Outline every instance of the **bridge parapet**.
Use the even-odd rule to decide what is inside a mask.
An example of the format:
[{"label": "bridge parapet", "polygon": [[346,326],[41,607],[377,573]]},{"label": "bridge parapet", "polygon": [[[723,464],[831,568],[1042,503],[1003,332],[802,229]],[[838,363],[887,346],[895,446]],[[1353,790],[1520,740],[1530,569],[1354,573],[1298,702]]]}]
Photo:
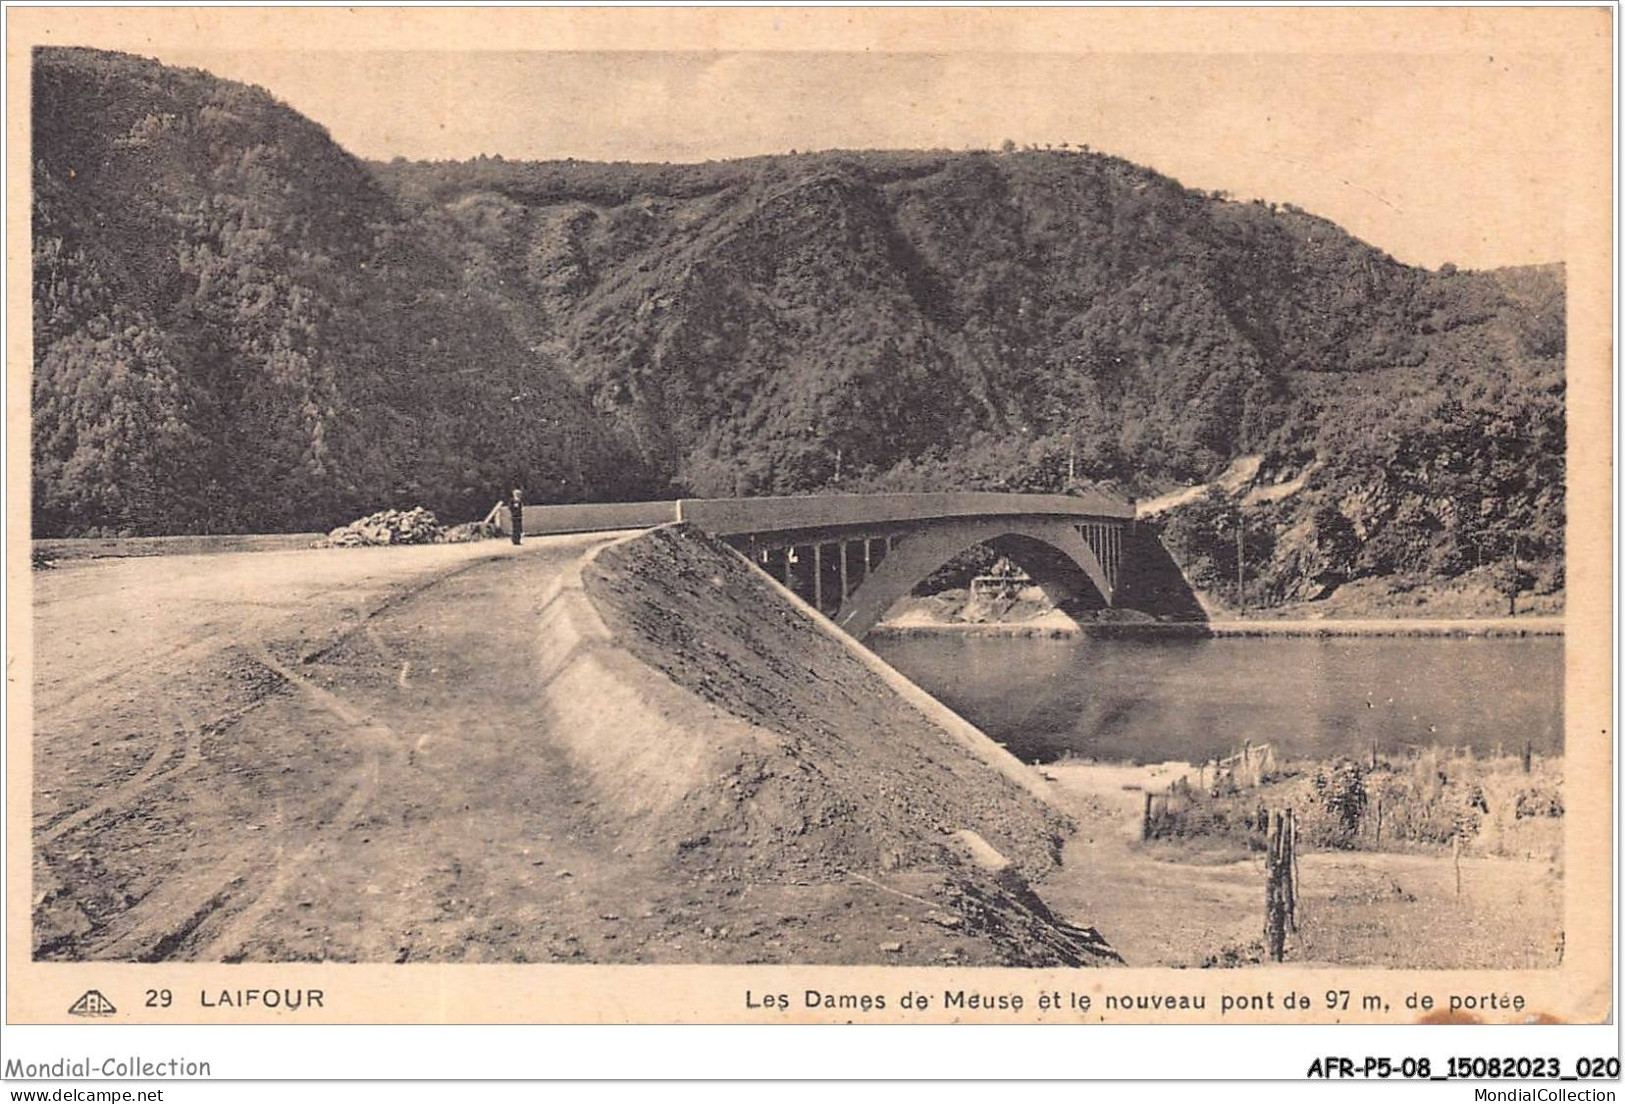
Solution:
[{"label": "bridge parapet", "polygon": [[[678,503],[674,500],[624,503],[599,503],[525,506],[523,517],[524,534],[538,536],[653,528],[679,520]],[[499,503],[489,517],[506,533],[511,532],[511,518],[507,505]]]},{"label": "bridge parapet", "polygon": [[[689,499],[620,503],[600,503],[527,506],[523,516],[527,536],[643,528],[687,520],[706,532],[722,537],[774,532],[915,523],[952,518],[1015,516],[1050,516],[1123,523],[1134,518],[1133,506],[1102,494],[1052,495],[977,492],[907,494],[781,496],[733,499]],[[499,506],[492,516],[506,530],[509,524],[507,508]]]},{"label": "bridge parapet", "polygon": [[920,522],[954,518],[1036,516],[1069,517],[1115,521],[1131,521],[1135,510],[1128,504],[1098,493],[1075,496],[978,492],[947,492],[943,493],[788,496],[736,499],[685,499],[676,503],[679,517],[716,536],[726,536]]}]

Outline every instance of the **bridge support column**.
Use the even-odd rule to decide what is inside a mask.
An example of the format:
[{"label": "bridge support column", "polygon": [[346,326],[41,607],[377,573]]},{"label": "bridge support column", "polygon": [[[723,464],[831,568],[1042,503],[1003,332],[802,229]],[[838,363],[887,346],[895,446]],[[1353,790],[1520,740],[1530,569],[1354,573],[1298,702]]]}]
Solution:
[{"label": "bridge support column", "polygon": [[[1105,575],[1111,590],[1115,591],[1122,558],[1122,526],[1115,524],[1093,521],[1080,523],[1075,527],[1096,556]],[[1114,604],[1110,594],[1107,594],[1108,605]]]},{"label": "bridge support column", "polygon": [[925,516],[915,519],[881,516],[865,519],[838,516],[850,505],[839,501],[840,510],[823,507],[814,512],[818,523],[795,527],[780,525],[757,532],[718,526],[723,539],[818,610],[859,637],[884,614],[888,606],[966,548],[989,543],[1022,565],[1055,602],[1082,601],[1113,606],[1125,548],[1122,523],[1062,510],[1048,515]]}]

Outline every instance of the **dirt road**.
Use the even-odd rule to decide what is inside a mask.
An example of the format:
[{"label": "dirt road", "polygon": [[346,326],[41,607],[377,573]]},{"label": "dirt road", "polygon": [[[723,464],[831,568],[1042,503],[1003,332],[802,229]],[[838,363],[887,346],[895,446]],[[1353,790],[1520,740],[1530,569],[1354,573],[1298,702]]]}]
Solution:
[{"label": "dirt road", "polygon": [[[983,926],[946,914],[943,869],[815,873],[803,868],[726,877],[683,850],[706,840],[650,840],[582,769],[578,745],[551,729],[538,707],[552,692],[538,661],[544,594],[563,566],[612,533],[505,544],[176,556],[75,563],[36,573],[33,944],[35,957],[52,960],[462,962],[1008,962],[1027,936],[989,937],[1010,902],[964,890],[958,899]],[[720,815],[737,804],[701,787],[690,802]],[[900,708],[882,687],[871,704],[877,711]]]},{"label": "dirt road", "polygon": [[[406,793],[390,769],[429,753],[430,733],[394,728],[371,703],[321,685],[361,649],[397,698],[420,697],[448,684],[452,674],[432,661],[412,670],[414,629],[394,619],[416,599],[483,579],[481,615],[462,617],[472,634],[494,618],[522,635],[538,594],[558,568],[606,535],[533,540],[521,549],[497,543],[400,548],[289,551],[78,562],[35,574],[34,900],[36,953],[45,957],[144,959],[241,956],[265,915],[378,803],[381,786]],[[442,744],[466,737],[466,732],[441,734]]]}]

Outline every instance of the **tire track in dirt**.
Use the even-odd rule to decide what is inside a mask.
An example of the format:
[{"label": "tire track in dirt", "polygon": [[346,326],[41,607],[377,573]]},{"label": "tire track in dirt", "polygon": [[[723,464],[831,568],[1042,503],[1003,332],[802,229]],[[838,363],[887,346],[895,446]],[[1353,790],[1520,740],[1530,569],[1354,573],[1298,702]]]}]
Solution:
[{"label": "tire track in dirt", "polygon": [[35,848],[42,848],[54,842],[67,833],[127,803],[129,799],[145,789],[160,777],[174,772],[164,772],[163,768],[174,755],[176,741],[173,727],[165,724],[160,731],[156,746],[140,770],[105,796],[77,810],[65,814],[35,832]]},{"label": "tire track in dirt", "polygon": [[254,652],[256,660],[280,676],[353,733],[366,740],[363,763],[351,778],[349,793],[337,811],[314,829],[313,837],[290,855],[280,852],[270,864],[275,872],[266,888],[230,920],[212,939],[198,949],[195,958],[207,961],[240,961],[242,948],[261,919],[274,906],[296,873],[304,869],[322,846],[330,842],[330,832],[344,830],[354,825],[379,790],[385,754],[396,756],[404,751],[405,742],[393,729],[357,709],[340,697],[277,660],[262,646]]},{"label": "tire track in dirt", "polygon": [[[36,833],[36,848],[44,846],[99,816],[111,812],[159,780],[173,777],[181,769],[191,769],[201,760],[201,741],[205,736],[218,733],[267,700],[279,688],[271,687],[247,704],[225,712],[199,726],[180,716],[178,704],[171,702],[167,707],[187,736],[185,761],[174,771],[162,772],[163,765],[175,754],[175,733],[167,726],[159,733],[159,745],[140,770],[104,797],[65,814]],[[76,683],[80,689],[48,706],[49,710],[59,709],[156,660],[171,661],[212,647],[220,652],[234,646],[242,647],[262,666],[281,677],[287,685],[309,681],[273,660],[264,640],[218,632]],[[360,630],[365,632],[384,656],[394,663],[393,654],[369,623],[384,612],[442,582],[496,557],[491,555],[455,564],[381,598],[369,608],[356,613],[354,624],[341,627],[317,650],[300,654],[300,663],[318,660]],[[399,679],[404,687],[406,672],[403,668]]]},{"label": "tire track in dirt", "polygon": [[[199,765],[202,760],[202,741],[206,736],[217,734],[263,703],[276,690],[272,689],[245,705],[227,711],[200,725],[190,711],[176,701],[166,704],[174,724],[160,730],[158,745],[138,773],[126,780],[105,797],[60,817],[35,833],[36,848],[41,848],[95,819],[130,804],[131,800],[154,784],[170,781]],[[182,743],[180,761],[167,771],[162,768],[175,757],[177,743]],[[176,729],[185,736],[184,743],[176,740]]]},{"label": "tire track in dirt", "polygon": [[[169,879],[116,918],[91,942],[99,959],[148,962],[163,961],[182,948],[188,939],[257,879],[280,865],[285,850],[279,846],[269,858],[254,858],[266,845],[258,839],[244,842],[210,865],[207,877],[183,875]],[[151,787],[176,781],[203,763],[203,740],[226,730],[288,686],[328,696],[324,703],[331,713],[336,699],[275,659],[262,641],[245,646],[253,661],[282,680],[243,705],[224,712],[200,724],[193,713],[178,701],[166,705],[174,722],[160,733],[160,743],[141,771],[106,796],[58,820],[37,836],[36,850],[49,866],[46,846],[101,817],[132,807],[136,799]],[[260,898],[273,895],[286,878],[278,872]],[[341,819],[350,813],[352,797],[334,816]],[[376,788],[378,762],[371,764],[371,785]],[[357,787],[365,790],[368,771],[364,768]]]},{"label": "tire track in dirt", "polygon": [[[36,676],[35,699],[36,718],[64,709],[140,670],[243,643],[241,636],[225,628],[154,651],[146,651],[127,662],[63,683],[40,685]],[[316,651],[300,655],[306,663],[336,646],[381,613],[421,592],[480,564],[499,558],[502,554],[488,554],[461,561],[431,572],[413,582],[398,585],[367,608],[346,612],[330,639]],[[256,607],[281,610],[282,603],[239,598],[231,601],[232,608]]]},{"label": "tire track in dirt", "polygon": [[215,632],[204,637],[155,652],[146,652],[130,662],[73,681],[67,684],[52,684],[35,689],[35,707],[36,725],[39,718],[66,709],[82,699],[100,691],[135,672],[158,663],[184,659],[196,653],[204,653],[212,648],[219,649],[230,645],[232,639],[224,632]]},{"label": "tire track in dirt", "polygon": [[329,639],[318,647],[302,651],[299,656],[299,663],[310,663],[323,657],[341,645],[357,632],[370,629],[372,622],[384,613],[451,579],[482,565],[504,558],[504,554],[490,554],[455,563],[448,568],[430,573],[427,577],[402,586],[381,598],[368,608],[352,612],[350,625],[341,624],[332,631]]},{"label": "tire track in dirt", "polygon": [[[257,688],[251,700],[200,723],[181,700],[167,704],[174,723],[161,733],[161,744],[137,774],[103,797],[58,819],[36,837],[35,854],[51,865],[43,849],[79,828],[125,809],[133,811],[137,800],[148,789],[182,779],[206,764],[203,743],[290,688],[363,741],[363,762],[311,803],[324,811],[303,826],[277,830],[242,841],[192,874],[185,865],[166,876],[157,887],[79,941],[73,959],[153,962],[174,959],[229,961],[240,959],[258,924],[277,903],[297,875],[359,819],[378,794],[389,758],[410,759],[412,742],[276,657],[262,632],[215,633],[75,683],[73,693],[52,705],[57,710],[94,690],[161,662],[238,647],[279,681]],[[396,683],[405,691],[410,663],[401,661],[370,623],[381,614],[464,572],[505,557],[483,554],[396,587],[365,609],[348,610],[316,640],[310,640],[289,662],[301,666],[319,660],[362,632],[388,663],[401,665]]]},{"label": "tire track in dirt", "polygon": [[83,956],[102,960],[156,962],[165,960],[213,914],[227,905],[233,892],[242,888],[260,867],[252,857],[257,844],[246,841],[212,864],[206,879],[203,875],[172,877],[111,923],[90,943],[95,954]]},{"label": "tire track in dirt", "polygon": [[[97,958],[150,962],[167,958],[167,949],[176,945],[226,902],[231,890],[240,886],[253,871],[248,859],[258,843],[246,841],[212,864],[206,887],[199,892],[200,875],[171,877],[114,919],[93,939]],[[106,798],[59,820],[37,843],[37,853],[48,866],[52,862],[44,846],[98,818],[132,806],[136,797],[151,787],[175,782],[203,763],[203,739],[224,731],[275,693],[271,690],[244,706],[229,710],[203,723],[181,702],[167,703],[177,731],[185,736],[179,759],[170,770],[145,769]],[[148,765],[174,759],[174,738],[166,731],[169,748],[151,758]],[[178,912],[188,917],[178,925],[173,919]]]},{"label": "tire track in dirt", "polygon": [[[248,932],[286,884],[291,873],[307,862],[316,844],[322,842],[319,836],[289,857],[287,842],[278,839],[268,852],[265,838],[244,841],[194,875],[184,873],[169,879],[109,925],[103,937],[95,942],[95,958],[156,963],[173,957],[222,913],[227,914],[219,931],[195,957],[206,961],[213,957],[208,948],[230,946]],[[354,822],[378,788],[381,762],[375,745],[349,785],[332,787],[345,794],[343,803],[313,829],[319,834],[327,824]],[[188,725],[189,739],[180,765],[152,782],[169,782],[202,760],[201,745],[211,726]],[[261,652],[255,660],[281,677],[286,686],[328,694]],[[224,715],[234,721],[272,696],[268,693],[252,706]],[[238,900],[258,883],[266,885],[251,900]],[[343,703],[330,700],[322,703],[344,709]],[[279,812],[272,822],[283,820]]]}]

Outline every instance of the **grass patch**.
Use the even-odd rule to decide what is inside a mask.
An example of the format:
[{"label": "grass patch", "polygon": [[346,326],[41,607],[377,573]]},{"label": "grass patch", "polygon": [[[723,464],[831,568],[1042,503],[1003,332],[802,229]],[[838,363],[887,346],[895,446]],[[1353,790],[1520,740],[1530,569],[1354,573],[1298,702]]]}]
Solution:
[{"label": "grass patch", "polygon": [[1555,858],[1560,850],[1564,809],[1561,758],[1532,757],[1527,772],[1520,756],[1481,757],[1433,746],[1398,760],[1379,760],[1375,765],[1346,758],[1286,761],[1260,773],[1256,785],[1240,786],[1229,773],[1215,780],[1183,778],[1154,800],[1146,828],[1147,842],[1179,845],[1192,854],[1234,853],[1239,856],[1264,850],[1268,810],[1293,809],[1302,846],[1316,850],[1367,851],[1447,851],[1459,837],[1464,850],[1477,855],[1520,858]]}]

